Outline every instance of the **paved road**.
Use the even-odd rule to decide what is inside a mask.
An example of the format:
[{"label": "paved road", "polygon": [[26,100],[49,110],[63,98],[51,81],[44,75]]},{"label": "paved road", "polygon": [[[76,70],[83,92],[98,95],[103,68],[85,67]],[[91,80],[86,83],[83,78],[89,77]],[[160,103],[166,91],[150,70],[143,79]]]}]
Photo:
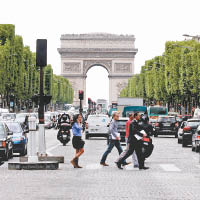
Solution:
[{"label": "paved road", "polygon": [[[106,141],[102,139],[92,139],[86,142],[85,149],[85,153],[80,160],[80,164],[85,167],[82,169],[73,169],[69,161],[72,159],[74,152],[71,143],[65,147],[61,146],[56,140],[56,132],[52,130],[46,131],[47,144],[47,148],[50,153],[54,155],[65,155],[65,164],[60,164],[60,169],[55,171],[7,171],[7,162],[0,167],[0,175],[1,185],[0,189],[1,199],[10,200],[14,199],[61,200],[112,200],[116,199],[147,200],[195,200],[200,198],[200,175],[199,154],[193,153],[190,148],[183,148],[177,144],[177,139],[168,137],[167,138],[161,137],[154,139],[155,148],[152,156],[147,160],[146,164],[151,169],[147,171],[140,171],[137,169],[133,169],[132,165],[128,166],[123,170],[118,170],[115,165],[114,162],[118,155],[115,148],[107,161],[110,165],[109,167],[100,167],[99,161],[106,147]],[[14,160],[19,159],[15,156]]]}]

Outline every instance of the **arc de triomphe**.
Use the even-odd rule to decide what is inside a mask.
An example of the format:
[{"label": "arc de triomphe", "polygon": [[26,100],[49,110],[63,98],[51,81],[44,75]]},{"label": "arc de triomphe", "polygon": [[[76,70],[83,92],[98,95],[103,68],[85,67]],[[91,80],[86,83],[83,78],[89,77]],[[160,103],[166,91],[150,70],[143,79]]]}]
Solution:
[{"label": "arc de triomphe", "polygon": [[[61,57],[61,75],[67,78],[72,84],[74,91],[74,104],[78,104],[78,90],[83,90],[85,96],[86,92],[86,79],[88,70],[92,67],[98,65],[104,67],[108,72],[109,76],[109,104],[116,102],[122,88],[126,86],[130,77],[134,74],[134,59],[137,52],[134,45],[135,39],[134,35],[124,35],[106,34],[99,33],[95,34],[67,34],[61,35],[61,48],[58,48],[58,52],[60,53]],[[84,105],[86,102],[86,98],[84,98]]]}]

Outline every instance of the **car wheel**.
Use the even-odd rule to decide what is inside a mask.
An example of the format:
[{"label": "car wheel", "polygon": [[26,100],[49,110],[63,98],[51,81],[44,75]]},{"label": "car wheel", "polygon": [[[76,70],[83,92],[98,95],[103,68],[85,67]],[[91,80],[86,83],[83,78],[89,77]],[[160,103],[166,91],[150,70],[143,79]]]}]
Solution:
[{"label": "car wheel", "polygon": [[154,137],[158,137],[158,135],[155,131],[154,136]]},{"label": "car wheel", "polygon": [[182,141],[182,147],[187,147],[187,145],[185,141]]},{"label": "car wheel", "polygon": [[182,140],[180,139],[178,139],[178,144],[181,144],[182,142]]},{"label": "car wheel", "polygon": [[200,151],[200,147],[198,146],[196,146],[195,151],[195,152],[199,152]]},{"label": "car wheel", "polygon": [[87,134],[85,134],[85,139],[89,140],[87,139],[89,139],[89,135]]},{"label": "car wheel", "polygon": [[178,134],[176,132],[175,137],[176,138],[178,138]]}]

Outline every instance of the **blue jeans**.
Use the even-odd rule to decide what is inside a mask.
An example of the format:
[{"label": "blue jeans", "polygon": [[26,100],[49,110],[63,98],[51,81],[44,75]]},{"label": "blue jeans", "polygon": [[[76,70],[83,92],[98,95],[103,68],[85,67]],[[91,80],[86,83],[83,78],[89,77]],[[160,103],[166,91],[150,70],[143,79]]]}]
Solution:
[{"label": "blue jeans", "polygon": [[123,149],[122,148],[119,140],[110,140],[109,144],[107,149],[103,155],[100,163],[105,163],[106,160],[109,153],[111,153],[112,150],[114,146],[116,147],[119,153],[119,156],[123,151]]}]

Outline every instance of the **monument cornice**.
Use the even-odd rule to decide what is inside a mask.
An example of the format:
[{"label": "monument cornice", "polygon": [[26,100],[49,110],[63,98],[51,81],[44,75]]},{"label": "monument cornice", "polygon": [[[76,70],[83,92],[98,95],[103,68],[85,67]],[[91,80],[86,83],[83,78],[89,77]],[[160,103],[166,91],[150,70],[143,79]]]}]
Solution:
[{"label": "monument cornice", "polygon": [[116,41],[116,40],[120,41],[124,40],[122,41],[135,41],[135,36],[133,35],[121,35],[104,33],[92,33],[90,34],[65,34],[61,35],[61,40],[109,40]]},{"label": "monument cornice", "polygon": [[59,48],[57,49],[60,54],[65,53],[73,52],[78,53],[82,53],[82,52],[86,53],[97,52],[97,53],[100,52],[106,52],[104,53],[111,52],[113,53],[118,52],[133,53],[137,53],[138,51],[138,49],[134,48]]}]

